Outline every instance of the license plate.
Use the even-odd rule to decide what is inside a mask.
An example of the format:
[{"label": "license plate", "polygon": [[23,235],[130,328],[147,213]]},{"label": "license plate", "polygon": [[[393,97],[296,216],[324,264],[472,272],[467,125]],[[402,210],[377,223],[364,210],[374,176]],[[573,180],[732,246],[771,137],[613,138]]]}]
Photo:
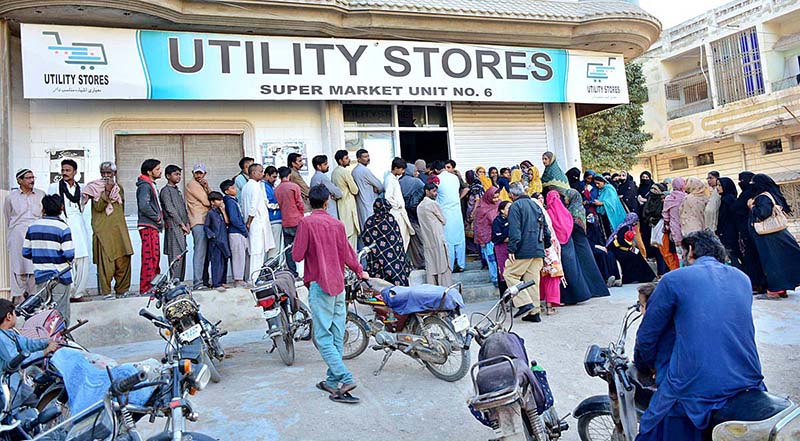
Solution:
[{"label": "license plate", "polygon": [[180,340],[184,342],[184,343],[188,343],[193,341],[199,337],[200,337],[202,328],[200,324],[196,324],[187,330],[183,332],[179,335]]},{"label": "license plate", "polygon": [[452,320],[452,324],[454,329],[456,333],[460,333],[466,331],[470,327],[470,323],[469,318],[466,314],[462,314]]},{"label": "license plate", "polygon": [[280,309],[278,308],[274,308],[276,309],[272,309],[263,311],[263,317],[268,320],[278,316],[280,313]]}]

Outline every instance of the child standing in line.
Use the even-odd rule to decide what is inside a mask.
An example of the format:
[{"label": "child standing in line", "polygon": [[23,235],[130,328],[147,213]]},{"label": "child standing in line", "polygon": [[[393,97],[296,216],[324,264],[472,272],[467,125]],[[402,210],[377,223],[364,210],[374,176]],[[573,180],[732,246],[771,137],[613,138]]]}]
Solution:
[{"label": "child standing in line", "polygon": [[211,204],[211,208],[206,218],[204,229],[208,240],[208,249],[210,266],[212,278],[212,287],[222,292],[231,287],[225,283],[227,279],[227,263],[231,255],[225,218],[222,212],[223,202],[223,197],[221,193],[214,191],[209,193],[208,197]]},{"label": "child standing in line", "polygon": [[225,180],[219,185],[224,194],[223,201],[228,220],[228,238],[231,254],[231,265],[235,287],[245,286],[248,274],[247,268],[248,244],[248,233],[240,206],[236,198],[238,191],[234,181],[230,180]]}]

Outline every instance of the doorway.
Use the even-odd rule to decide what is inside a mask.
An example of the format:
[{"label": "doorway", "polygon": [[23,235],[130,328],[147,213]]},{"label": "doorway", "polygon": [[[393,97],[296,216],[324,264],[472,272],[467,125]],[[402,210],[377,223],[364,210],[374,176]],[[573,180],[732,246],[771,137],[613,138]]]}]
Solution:
[{"label": "doorway", "polygon": [[447,132],[438,131],[434,132],[412,131],[410,132],[400,131],[400,156],[412,165],[417,159],[423,159],[428,164],[436,160],[440,160],[445,161],[449,159],[448,139]]}]

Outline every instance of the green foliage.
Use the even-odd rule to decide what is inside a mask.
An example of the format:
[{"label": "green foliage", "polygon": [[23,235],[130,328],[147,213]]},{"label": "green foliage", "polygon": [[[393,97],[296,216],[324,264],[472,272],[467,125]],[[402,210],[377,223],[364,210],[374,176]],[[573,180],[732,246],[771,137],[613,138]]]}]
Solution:
[{"label": "green foliage", "polygon": [[630,104],[617,106],[592,115],[584,117],[578,120],[578,130],[583,168],[598,171],[606,171],[628,169],[637,162],[637,155],[642,152],[644,143],[650,139],[652,135],[641,130],[644,125],[642,103],[647,101],[647,90],[641,65],[629,62],[626,66],[626,73],[630,100]]}]

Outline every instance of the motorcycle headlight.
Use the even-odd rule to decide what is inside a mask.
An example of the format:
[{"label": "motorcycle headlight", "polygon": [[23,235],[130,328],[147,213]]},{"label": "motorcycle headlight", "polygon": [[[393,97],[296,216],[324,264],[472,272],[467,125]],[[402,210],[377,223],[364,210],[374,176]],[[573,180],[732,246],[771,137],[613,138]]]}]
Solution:
[{"label": "motorcycle headlight", "polygon": [[587,374],[592,377],[599,376],[602,372],[603,367],[605,363],[605,355],[602,350],[598,345],[591,345],[587,350],[584,361],[584,367]]},{"label": "motorcycle headlight", "polygon": [[211,378],[211,374],[209,368],[204,364],[200,364],[199,367],[195,370],[194,381],[196,390],[203,390],[208,384]]},{"label": "motorcycle headlight", "polygon": [[188,296],[183,298],[180,298],[168,304],[164,308],[164,316],[173,324],[180,321],[185,317],[195,314],[198,310],[196,304]]}]

